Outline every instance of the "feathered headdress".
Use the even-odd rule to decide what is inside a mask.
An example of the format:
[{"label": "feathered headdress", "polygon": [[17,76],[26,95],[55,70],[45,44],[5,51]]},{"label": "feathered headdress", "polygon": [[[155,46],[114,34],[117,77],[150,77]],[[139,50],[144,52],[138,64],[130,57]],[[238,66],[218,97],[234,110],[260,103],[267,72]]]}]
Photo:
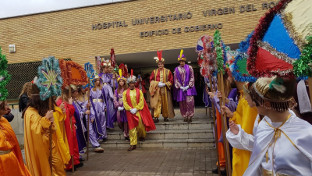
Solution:
[{"label": "feathered headdress", "polygon": [[115,53],[113,48],[111,48],[111,53],[110,51],[111,56],[110,61],[111,59],[111,64],[114,68],[116,64],[115,56]]},{"label": "feathered headdress", "polygon": [[124,80],[126,82],[127,81],[125,77],[123,76],[122,71],[123,70],[119,69],[119,76],[117,80],[118,83],[120,80]]},{"label": "feathered headdress", "polygon": [[104,67],[110,67],[111,65],[111,61],[109,60],[102,59],[104,60],[101,62],[101,66]]},{"label": "feathered headdress", "polygon": [[178,57],[178,61],[186,61],[186,58],[183,53],[183,49],[182,48]]},{"label": "feathered headdress", "polygon": [[289,96],[284,98],[281,97],[277,99],[276,97],[272,97],[272,92],[278,92],[282,94],[284,94],[287,89],[284,84],[284,80],[280,77],[274,76],[270,78],[266,77],[262,77],[257,80],[252,86],[250,92],[250,94],[254,102],[267,109],[272,109],[279,112],[283,112],[297,105],[293,98]]},{"label": "feathered headdress", "polygon": [[165,60],[166,59],[162,58],[162,50],[158,51],[157,52],[157,57],[154,57],[154,58],[156,61],[156,63],[161,62],[165,62]]},{"label": "feathered headdress", "polygon": [[133,74],[133,69],[131,69],[131,74],[127,80],[128,85],[130,83],[136,83],[136,78]]}]

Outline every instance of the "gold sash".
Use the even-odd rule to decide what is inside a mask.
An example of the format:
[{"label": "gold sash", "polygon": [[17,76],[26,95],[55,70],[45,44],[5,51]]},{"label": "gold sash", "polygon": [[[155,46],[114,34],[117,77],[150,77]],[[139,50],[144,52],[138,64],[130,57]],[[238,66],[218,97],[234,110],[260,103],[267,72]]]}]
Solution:
[{"label": "gold sash", "polygon": [[[272,171],[267,171],[269,170],[262,169],[262,176],[273,176],[273,175]],[[291,176],[286,174],[281,173],[277,173],[274,175],[279,176]]]},{"label": "gold sash", "polygon": [[93,101],[94,103],[99,102],[103,102],[103,100],[101,99],[93,99]]}]

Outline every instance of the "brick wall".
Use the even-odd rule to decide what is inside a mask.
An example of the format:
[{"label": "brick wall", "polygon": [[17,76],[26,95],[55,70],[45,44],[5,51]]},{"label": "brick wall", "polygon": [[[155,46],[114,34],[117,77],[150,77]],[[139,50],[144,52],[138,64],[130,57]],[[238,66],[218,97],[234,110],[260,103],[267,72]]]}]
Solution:
[{"label": "brick wall", "polygon": [[[195,47],[197,41],[200,36],[204,34],[213,35],[213,30],[183,33],[185,26],[194,26],[208,24],[215,24],[222,23],[221,33],[225,44],[234,43],[238,43],[245,38],[245,36],[253,30],[257,24],[259,19],[265,12],[262,8],[262,4],[272,2],[270,1],[246,0],[137,0],[134,1],[88,7],[45,13],[2,19],[0,19],[0,45],[3,49],[3,53],[7,55],[8,63],[14,63],[35,61],[39,61],[44,57],[52,55],[58,58],[69,58],[80,63],[84,63],[88,60],[92,62],[95,55],[109,55],[110,48],[114,46],[116,55],[122,54],[152,51],[159,49],[171,49]],[[163,22],[154,24],[132,25],[132,19],[166,15],[171,15],[192,12],[192,19]],[[124,27],[96,30],[92,30],[92,24],[114,21],[125,21],[128,26]],[[140,32],[147,31],[158,30],[160,29],[169,29],[169,35],[140,38]],[[224,11],[224,8],[231,8],[235,7],[235,13],[212,16],[205,17],[203,11],[211,9],[217,10],[223,7],[223,13],[229,13],[229,9]],[[240,5],[253,4],[257,11],[240,13]],[[8,53],[8,48],[9,44],[16,44],[16,53]],[[182,27],[182,34],[172,34],[170,29]],[[251,10],[251,6],[245,9]]]}]

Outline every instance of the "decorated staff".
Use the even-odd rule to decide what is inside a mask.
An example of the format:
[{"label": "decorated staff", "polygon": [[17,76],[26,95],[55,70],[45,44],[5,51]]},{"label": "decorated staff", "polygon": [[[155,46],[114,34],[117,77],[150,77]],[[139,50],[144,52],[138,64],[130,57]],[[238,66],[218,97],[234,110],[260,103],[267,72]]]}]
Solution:
[{"label": "decorated staff", "polygon": [[[86,147],[86,143],[83,132],[81,120],[78,118],[71,118],[74,116],[75,108],[73,105],[72,94],[72,88],[76,93],[77,89],[74,85],[84,85],[88,83],[87,76],[85,70],[79,64],[72,61],[66,61],[61,59],[59,61],[61,71],[62,69],[63,87],[63,95],[61,100],[60,98],[57,102],[58,105],[65,103],[66,111],[66,115],[67,117],[65,123],[66,131],[70,150],[72,158],[71,161],[72,161],[71,165],[67,165],[67,169],[72,169],[72,172],[74,172],[74,166],[80,167],[82,165],[79,160],[79,149],[81,150]],[[78,129],[74,130],[74,125],[76,125]]]},{"label": "decorated staff", "polygon": [[[88,79],[88,105],[90,102],[90,97],[91,83],[91,79],[92,81],[95,77],[95,73],[93,67],[93,65],[89,62],[84,64],[84,68],[86,72]],[[87,159],[88,161],[89,153],[89,137],[90,131],[89,133],[90,119],[90,114],[88,114],[87,119],[88,120],[87,125],[87,137],[88,135],[87,144]],[[90,106],[87,106],[87,109],[90,110]]]},{"label": "decorated staff", "polygon": [[[218,80],[219,82],[218,89],[221,93],[222,98],[221,96],[220,107],[221,107],[225,105],[225,95],[224,84],[223,75],[225,71],[224,68],[225,60],[225,54],[223,50],[223,44],[221,40],[220,32],[217,29],[214,34],[214,43],[216,54],[217,65],[218,73]],[[229,145],[225,135],[226,135],[226,131],[228,130],[227,124],[226,117],[222,117],[221,119],[222,123],[222,128],[223,142],[225,151],[226,167],[226,171],[228,176],[230,176],[232,172],[231,171],[231,163],[230,158]]]},{"label": "decorated staff", "polygon": [[[213,76],[212,75],[216,72],[217,68],[216,63],[216,55],[215,51],[213,47],[213,39],[211,36],[205,35],[200,37],[197,43],[196,50],[198,54],[198,64],[200,67],[200,73],[204,78],[206,81],[207,77],[210,85],[211,92],[215,92],[216,88],[214,84],[215,80],[212,80]],[[213,109],[212,115],[214,122],[214,127],[216,127],[217,123],[215,115],[215,107],[214,103],[210,103],[212,104],[212,111]],[[216,147],[217,153],[218,162],[217,163],[218,167],[217,167],[219,176],[221,174],[220,171],[219,151],[219,147]],[[219,142],[218,137],[217,128],[214,128],[215,140],[217,146]],[[203,91],[207,91],[209,90],[205,90]]]},{"label": "decorated staff", "polygon": [[[58,62],[57,61],[54,57],[51,57],[43,59],[42,64],[42,65],[38,67],[38,80],[36,84],[40,90],[40,97],[43,101],[49,98],[49,110],[53,110],[53,101],[52,96],[57,96],[61,95],[61,90],[62,80],[60,76],[61,74]],[[53,175],[52,172],[52,123],[49,128],[50,134],[49,133],[50,149],[50,154],[49,159],[51,170],[51,175]]]}]

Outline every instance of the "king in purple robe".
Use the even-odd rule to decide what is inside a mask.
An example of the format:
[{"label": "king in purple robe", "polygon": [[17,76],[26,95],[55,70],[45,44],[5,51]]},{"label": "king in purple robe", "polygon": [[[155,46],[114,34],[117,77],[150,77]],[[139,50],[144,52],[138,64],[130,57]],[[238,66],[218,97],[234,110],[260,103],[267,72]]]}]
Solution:
[{"label": "king in purple robe", "polygon": [[192,118],[194,115],[195,110],[194,101],[194,96],[197,95],[195,87],[195,83],[194,74],[193,68],[189,65],[186,64],[186,58],[183,53],[182,49],[179,56],[178,55],[178,60],[180,64],[179,66],[175,68],[174,75],[174,86],[175,90],[174,95],[174,100],[175,100],[180,103],[179,104],[181,114],[184,119],[184,121],[189,123],[192,122]]}]

